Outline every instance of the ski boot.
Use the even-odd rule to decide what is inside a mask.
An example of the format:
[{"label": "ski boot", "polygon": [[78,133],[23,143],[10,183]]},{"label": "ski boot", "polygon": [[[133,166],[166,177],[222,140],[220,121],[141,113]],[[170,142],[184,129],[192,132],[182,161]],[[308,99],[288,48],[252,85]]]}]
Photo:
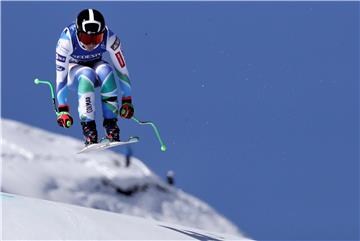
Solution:
[{"label": "ski boot", "polygon": [[84,139],[85,137],[85,144],[86,146],[92,144],[98,143],[98,136],[96,128],[96,124],[95,121],[92,121],[88,122],[81,122],[82,127],[83,131]]},{"label": "ski boot", "polygon": [[111,142],[119,142],[120,140],[120,130],[117,124],[117,118],[112,118],[114,119],[104,119],[103,124],[104,127],[106,132],[106,138]]}]

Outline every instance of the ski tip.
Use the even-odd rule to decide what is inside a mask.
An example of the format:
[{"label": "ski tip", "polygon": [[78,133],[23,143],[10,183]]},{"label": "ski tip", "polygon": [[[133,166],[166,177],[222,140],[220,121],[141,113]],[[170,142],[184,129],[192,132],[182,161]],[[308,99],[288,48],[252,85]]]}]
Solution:
[{"label": "ski tip", "polygon": [[39,84],[40,82],[40,81],[37,77],[34,81],[35,84]]},{"label": "ski tip", "polygon": [[140,141],[140,138],[137,136],[130,136],[129,139],[129,141]]}]

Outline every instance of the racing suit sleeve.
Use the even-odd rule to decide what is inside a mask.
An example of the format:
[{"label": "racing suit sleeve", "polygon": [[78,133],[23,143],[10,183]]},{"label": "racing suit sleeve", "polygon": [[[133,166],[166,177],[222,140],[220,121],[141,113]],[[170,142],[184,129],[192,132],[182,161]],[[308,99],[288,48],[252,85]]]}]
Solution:
[{"label": "racing suit sleeve", "polygon": [[73,50],[70,33],[69,29],[65,28],[60,37],[57,44],[56,51],[56,95],[59,106],[63,105],[67,105],[67,99],[68,93],[67,80],[70,54],[71,54]]},{"label": "racing suit sleeve", "polygon": [[127,67],[123,53],[121,49],[121,43],[119,38],[109,30],[108,33],[108,37],[106,49],[109,54],[114,66],[115,70],[116,73],[120,80],[120,86],[122,94],[122,98],[125,99],[123,98],[131,97],[131,84]]}]

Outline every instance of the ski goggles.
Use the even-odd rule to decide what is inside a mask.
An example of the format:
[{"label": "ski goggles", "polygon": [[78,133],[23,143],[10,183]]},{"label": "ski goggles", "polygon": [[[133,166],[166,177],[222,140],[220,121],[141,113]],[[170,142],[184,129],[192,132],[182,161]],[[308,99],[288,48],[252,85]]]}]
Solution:
[{"label": "ski goggles", "polygon": [[94,34],[87,34],[83,32],[79,32],[78,35],[79,41],[86,45],[91,44],[96,44],[96,45],[102,42],[103,41],[104,33]]}]

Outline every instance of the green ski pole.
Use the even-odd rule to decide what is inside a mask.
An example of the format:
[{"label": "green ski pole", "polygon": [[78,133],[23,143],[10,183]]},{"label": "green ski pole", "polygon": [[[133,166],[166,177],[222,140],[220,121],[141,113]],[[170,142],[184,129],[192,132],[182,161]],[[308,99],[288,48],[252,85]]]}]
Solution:
[{"label": "green ski pole", "polygon": [[161,149],[164,153],[165,152],[167,148],[163,141],[161,137],[158,129],[154,123],[150,121],[141,121],[134,117],[130,118],[137,123],[141,125],[151,125],[157,137],[157,138],[161,145]]},{"label": "green ski pole", "polygon": [[[57,116],[61,115],[61,111],[60,113],[57,108],[56,103],[55,97],[54,90],[53,86],[50,81],[40,80],[37,78],[34,81],[34,83],[38,85],[39,84],[45,84],[49,86],[51,93],[53,108]],[[69,127],[71,126],[71,122],[70,120],[66,122],[66,126]]]},{"label": "green ski pole", "polygon": [[[167,148],[163,141],[161,137],[158,129],[154,123],[150,121],[141,121],[134,117],[130,118],[137,123],[141,125],[151,125],[157,137],[157,138],[161,145],[161,149],[164,153],[165,152]],[[34,81],[35,84],[45,84],[49,86],[51,93],[52,101],[54,110],[57,116],[61,114],[60,113],[57,108],[56,103],[53,85],[52,85],[50,81],[40,80],[37,77]],[[72,122],[68,121],[65,125],[70,126]]]}]

